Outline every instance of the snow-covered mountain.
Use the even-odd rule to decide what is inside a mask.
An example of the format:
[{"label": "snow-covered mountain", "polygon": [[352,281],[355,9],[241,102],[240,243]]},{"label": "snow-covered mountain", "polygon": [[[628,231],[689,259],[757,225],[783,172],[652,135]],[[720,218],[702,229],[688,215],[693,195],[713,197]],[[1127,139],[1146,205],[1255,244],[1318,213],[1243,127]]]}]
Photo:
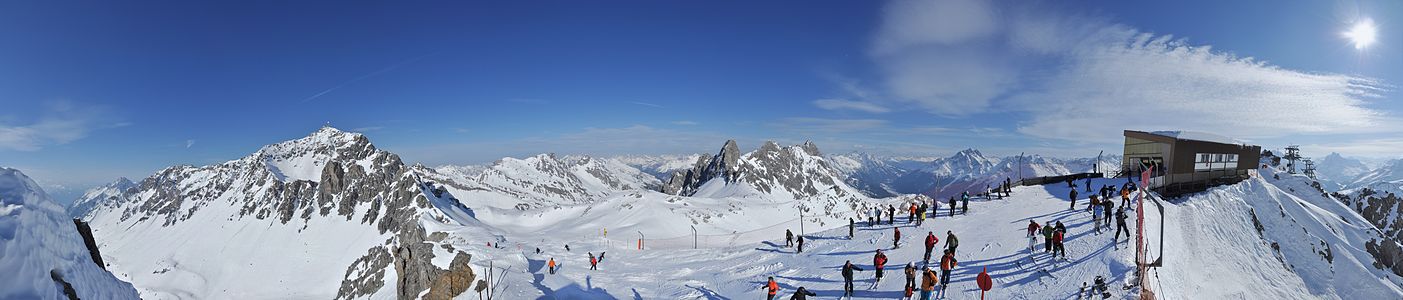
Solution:
[{"label": "snow-covered mountain", "polygon": [[123,282],[96,263],[78,230],[60,205],[53,201],[35,182],[18,170],[0,167],[0,268],[4,274],[0,276],[0,299],[138,299],[137,292],[130,283]]},{"label": "snow-covered mountain", "polygon": [[1369,171],[1358,175],[1355,179],[1344,187],[1346,188],[1355,188],[1366,187],[1373,184],[1384,182],[1388,182],[1403,181],[1403,159],[1396,159],[1388,162],[1378,168]]},{"label": "snow-covered mountain", "polygon": [[104,259],[120,277],[134,282],[144,298],[407,298],[426,293],[457,294],[435,286],[445,278],[471,277],[471,269],[452,269],[449,262],[466,262],[471,254],[438,245],[444,237],[424,230],[439,224],[474,224],[470,213],[450,194],[421,180],[415,169],[402,163],[399,156],[376,148],[365,136],[326,127],[306,137],[266,146],[247,157],[209,166],[178,166],[166,168],[96,206],[84,217],[91,222],[97,240],[102,247]]},{"label": "snow-covered mountain", "polygon": [[691,168],[697,160],[704,156],[700,154],[688,154],[684,155],[622,155],[611,158],[633,167],[645,173],[652,175],[660,180],[667,180],[669,176],[675,172]]},{"label": "snow-covered mountain", "polygon": [[90,210],[97,206],[115,201],[119,201],[126,190],[137,185],[125,177],[122,177],[108,184],[88,190],[68,207],[67,211],[71,216],[80,217],[87,215]]},{"label": "snow-covered mountain", "polygon": [[893,184],[895,180],[921,164],[926,162],[911,161],[895,158],[878,157],[867,153],[850,153],[839,155],[831,155],[827,157],[835,171],[842,175],[848,184],[874,197],[891,197],[901,194]]},{"label": "snow-covered mountain", "polygon": [[596,158],[588,156],[574,156],[558,157],[553,154],[541,154],[521,159],[509,157],[498,160],[489,166],[442,166],[424,175],[456,188],[464,199],[474,199],[474,203],[501,208],[513,208],[521,210],[591,202],[617,192],[632,190],[657,189],[660,185],[660,180],[614,158]]},{"label": "snow-covered mountain", "polygon": [[1355,179],[1364,174],[1370,172],[1370,168],[1359,160],[1345,157],[1337,153],[1332,153],[1314,161],[1316,170],[1317,178],[1325,185],[1328,190],[1334,190],[1342,188],[1347,184],[1353,183]]}]

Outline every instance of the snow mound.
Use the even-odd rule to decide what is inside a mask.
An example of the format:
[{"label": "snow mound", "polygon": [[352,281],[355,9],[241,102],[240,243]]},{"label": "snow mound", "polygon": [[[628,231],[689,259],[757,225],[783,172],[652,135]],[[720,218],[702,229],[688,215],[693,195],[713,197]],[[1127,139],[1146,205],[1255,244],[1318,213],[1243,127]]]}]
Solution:
[{"label": "snow mound", "polygon": [[4,273],[4,279],[0,281],[0,299],[66,299],[64,287],[58,280],[68,283],[80,299],[138,299],[137,293],[131,284],[119,280],[114,276],[94,263],[81,237],[61,206],[54,202],[30,179],[18,170],[0,167],[0,268]]}]

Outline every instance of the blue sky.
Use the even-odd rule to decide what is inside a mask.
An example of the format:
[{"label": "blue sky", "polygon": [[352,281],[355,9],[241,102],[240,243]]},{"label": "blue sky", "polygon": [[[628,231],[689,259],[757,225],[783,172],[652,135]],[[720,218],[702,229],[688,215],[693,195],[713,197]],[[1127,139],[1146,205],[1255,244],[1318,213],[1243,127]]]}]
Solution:
[{"label": "blue sky", "polygon": [[[1337,151],[1354,156],[1395,157],[1403,145],[1396,89],[1403,80],[1403,4],[1396,1],[1180,1],[1160,3],[1133,1],[892,1],[515,1],[504,3],[455,1],[393,2],[232,1],[227,3],[38,1],[0,3],[0,159],[0,165],[21,168],[48,186],[82,188],[123,176],[140,179],[167,165],[203,165],[243,157],[263,145],[306,135],[325,123],[367,134],[379,146],[428,165],[490,162],[498,158],[548,152],[610,155],[713,152],[725,139],[736,138],[748,149],[767,139],[790,143],[814,140],[826,151],[940,155],[972,146],[994,154],[1040,153],[1057,156],[1094,156],[1099,149],[1117,153],[1121,129],[1188,129],[1223,133],[1272,148],[1301,143],[1312,156]],[[1359,51],[1340,33],[1366,17],[1378,24],[1378,42]]]}]

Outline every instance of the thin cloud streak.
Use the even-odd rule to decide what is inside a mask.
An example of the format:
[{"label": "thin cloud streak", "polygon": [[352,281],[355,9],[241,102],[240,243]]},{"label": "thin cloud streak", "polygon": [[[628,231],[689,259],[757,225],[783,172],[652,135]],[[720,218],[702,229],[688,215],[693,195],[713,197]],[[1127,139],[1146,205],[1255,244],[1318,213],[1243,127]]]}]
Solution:
[{"label": "thin cloud streak", "polygon": [[393,64],[381,69],[352,79],[315,94],[302,100],[301,103],[306,103],[321,97],[334,91],[359,81],[371,78],[384,73],[389,72],[406,65],[411,64],[427,57],[437,54],[437,52],[434,52],[409,59]]}]

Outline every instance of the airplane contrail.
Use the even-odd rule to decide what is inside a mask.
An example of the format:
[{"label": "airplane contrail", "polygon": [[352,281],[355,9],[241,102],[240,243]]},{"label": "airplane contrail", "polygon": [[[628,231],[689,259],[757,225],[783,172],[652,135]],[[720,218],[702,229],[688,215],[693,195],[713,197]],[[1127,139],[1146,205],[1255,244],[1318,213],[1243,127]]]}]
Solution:
[{"label": "airplane contrail", "polygon": [[415,62],[432,55],[437,54],[437,52],[433,52],[396,63],[381,69],[349,80],[325,90],[324,90],[302,100],[301,103],[306,103],[341,88],[356,82],[376,76]]}]

